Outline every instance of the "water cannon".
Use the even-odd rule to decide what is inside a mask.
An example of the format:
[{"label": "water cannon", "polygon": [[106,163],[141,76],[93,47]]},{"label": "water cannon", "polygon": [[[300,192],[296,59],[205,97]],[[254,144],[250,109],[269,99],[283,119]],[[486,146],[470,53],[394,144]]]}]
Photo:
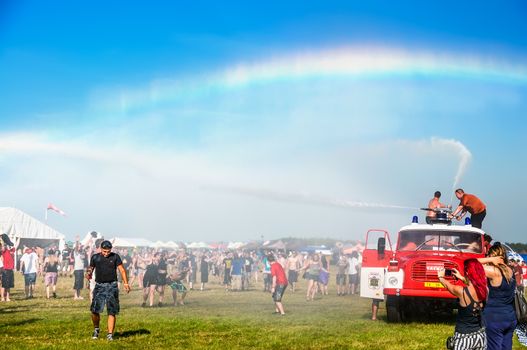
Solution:
[{"label": "water cannon", "polygon": [[420,208],[420,210],[429,211],[431,211],[435,213],[435,217],[431,217],[431,223],[434,224],[443,224],[450,225],[452,220],[451,219],[451,215],[452,211],[450,207],[442,207],[440,208]]}]

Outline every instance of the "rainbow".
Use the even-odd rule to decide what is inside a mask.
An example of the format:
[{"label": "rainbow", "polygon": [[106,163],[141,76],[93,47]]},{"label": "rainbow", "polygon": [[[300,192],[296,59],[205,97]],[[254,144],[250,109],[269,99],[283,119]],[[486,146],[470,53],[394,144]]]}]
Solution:
[{"label": "rainbow", "polygon": [[146,87],[133,90],[120,91],[112,97],[113,104],[118,101],[120,107],[126,109],[164,102],[201,94],[205,92],[244,88],[253,85],[273,83],[282,81],[286,82],[314,78],[329,79],[337,77],[359,80],[399,77],[410,77],[440,78],[445,77],[523,85],[527,83],[527,60],[513,60],[490,56],[459,54],[419,50],[407,50],[399,48],[373,47],[349,47],[330,50],[309,52],[291,55],[277,56],[258,62],[237,64],[220,71],[185,80],[166,79],[153,81]]},{"label": "rainbow", "polygon": [[284,57],[250,65],[244,64],[228,69],[217,78],[219,83],[228,86],[242,86],[255,82],[282,79],[300,79],[308,77],[324,77],[343,76],[363,78],[398,75],[449,76],[488,80],[496,80],[523,83],[527,83],[527,65],[498,59],[491,57],[460,55],[422,51],[410,51],[401,49],[373,48],[345,48]]}]

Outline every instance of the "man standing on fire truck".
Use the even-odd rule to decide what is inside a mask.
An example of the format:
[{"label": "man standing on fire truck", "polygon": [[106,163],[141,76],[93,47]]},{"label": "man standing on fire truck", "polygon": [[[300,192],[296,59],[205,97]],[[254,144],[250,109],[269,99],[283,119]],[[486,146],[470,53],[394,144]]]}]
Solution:
[{"label": "man standing on fire truck", "polygon": [[471,214],[471,226],[481,229],[482,227],[482,223],[486,215],[486,206],[479,198],[474,195],[465,193],[463,189],[459,188],[455,192],[456,197],[460,200],[460,204],[452,214],[452,216],[459,220],[468,212]]},{"label": "man standing on fire truck", "polygon": [[[445,205],[439,201],[439,200],[441,196],[441,192],[440,191],[436,191],[433,198],[429,201],[428,208],[433,209],[444,208],[448,207]],[[432,210],[427,211],[426,222],[428,224],[432,224],[436,216],[436,212]]]}]

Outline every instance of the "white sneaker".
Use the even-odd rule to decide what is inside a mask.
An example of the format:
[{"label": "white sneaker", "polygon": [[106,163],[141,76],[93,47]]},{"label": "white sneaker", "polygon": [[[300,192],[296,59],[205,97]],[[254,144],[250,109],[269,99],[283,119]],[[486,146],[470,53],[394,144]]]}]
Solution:
[{"label": "white sneaker", "polygon": [[100,332],[99,328],[95,328],[92,335],[92,339],[98,339],[99,335],[99,330]]}]

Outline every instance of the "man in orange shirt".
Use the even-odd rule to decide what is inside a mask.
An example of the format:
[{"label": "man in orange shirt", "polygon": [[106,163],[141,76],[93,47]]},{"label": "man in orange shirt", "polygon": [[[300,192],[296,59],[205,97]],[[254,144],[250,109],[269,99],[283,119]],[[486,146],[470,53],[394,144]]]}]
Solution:
[{"label": "man in orange shirt", "polygon": [[459,220],[468,212],[471,214],[471,222],[472,226],[478,228],[482,229],[482,223],[486,215],[486,206],[479,198],[474,195],[465,193],[463,189],[459,188],[455,192],[456,197],[460,200],[460,204],[452,214],[452,216]]}]

